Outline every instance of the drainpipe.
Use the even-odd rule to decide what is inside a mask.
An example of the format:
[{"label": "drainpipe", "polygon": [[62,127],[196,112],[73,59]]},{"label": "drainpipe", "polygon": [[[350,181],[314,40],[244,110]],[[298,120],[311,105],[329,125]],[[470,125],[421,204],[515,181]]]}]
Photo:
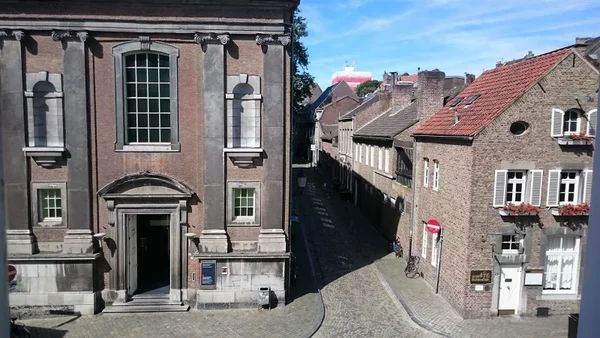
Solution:
[{"label": "drainpipe", "polygon": [[[599,144],[596,137],[594,148],[593,166],[594,173],[592,190],[591,207],[588,223],[587,234],[587,250],[585,257],[583,286],[580,309],[580,319],[578,325],[578,337],[597,337],[597,334],[600,330],[600,322],[597,315],[600,311],[600,283],[598,277],[600,274],[600,246],[600,228],[596,225],[600,224],[600,181],[598,176],[600,173],[600,151],[598,151]],[[590,57],[600,62],[600,41],[597,41],[595,46],[591,50]],[[600,91],[597,98],[598,109],[600,112]]]},{"label": "drainpipe", "polygon": [[7,260],[6,237],[5,211],[4,204],[4,180],[2,154],[2,143],[0,137],[0,272],[0,336],[6,337],[10,337],[9,326],[9,309],[8,286],[8,271]]}]

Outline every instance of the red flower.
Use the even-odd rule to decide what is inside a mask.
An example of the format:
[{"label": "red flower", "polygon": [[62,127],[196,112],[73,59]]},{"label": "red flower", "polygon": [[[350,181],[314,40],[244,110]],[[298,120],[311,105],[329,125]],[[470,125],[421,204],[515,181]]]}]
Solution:
[{"label": "red flower", "polygon": [[592,141],[594,137],[590,136],[589,136],[582,132],[581,132],[577,134],[571,134],[570,133],[569,138],[573,140]]},{"label": "red flower", "polygon": [[502,209],[512,215],[525,215],[534,214],[539,215],[541,209],[532,205],[528,203],[521,203],[519,204],[509,203]]},{"label": "red flower", "polygon": [[559,210],[560,215],[572,216],[579,215],[585,215],[589,214],[590,209],[590,205],[587,203],[584,203],[580,204],[566,204],[560,207]]}]

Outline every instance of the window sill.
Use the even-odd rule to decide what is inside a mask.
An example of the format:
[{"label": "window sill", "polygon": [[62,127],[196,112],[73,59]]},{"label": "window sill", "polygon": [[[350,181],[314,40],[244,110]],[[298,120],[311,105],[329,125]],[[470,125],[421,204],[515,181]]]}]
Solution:
[{"label": "window sill", "polygon": [[544,290],[541,295],[537,296],[536,295],[536,300],[567,300],[580,300],[581,296],[577,294],[573,293],[544,293]]},{"label": "window sill", "polygon": [[568,137],[559,137],[561,138],[556,138],[557,143],[560,145],[568,145],[566,146],[575,145],[591,145],[595,142],[592,140],[575,140]]},{"label": "window sill", "polygon": [[260,227],[260,224],[257,224],[253,222],[244,223],[242,222],[231,222],[226,225],[229,227]]},{"label": "window sill", "polygon": [[66,228],[61,219],[61,221],[46,221],[38,222],[36,225],[36,227],[41,228]]},{"label": "window sill", "polygon": [[22,149],[26,156],[32,157],[37,164],[43,167],[51,167],[57,164],[58,160],[62,158],[65,151],[65,147],[25,147]]},{"label": "window sill", "polygon": [[375,173],[379,175],[387,178],[391,180],[395,179],[394,178],[392,175],[382,171],[378,170],[373,170],[374,172]]},{"label": "window sill", "polygon": [[122,148],[116,148],[115,151],[118,152],[179,152],[181,148],[177,145],[173,144],[154,144],[150,145],[123,145]]},{"label": "window sill", "polygon": [[561,213],[560,208],[553,208],[552,210],[551,208],[551,213],[553,216],[566,217],[584,217],[589,216],[589,213],[585,213],[569,214],[565,214]]},{"label": "window sill", "polygon": [[261,148],[224,148],[223,151],[232,161],[235,165],[242,168],[246,168],[255,167],[257,163],[262,157],[264,150]]},{"label": "window sill", "polygon": [[523,216],[524,217],[534,216],[538,216],[539,214],[535,212],[521,213],[514,213],[503,209],[499,209],[498,211],[500,215],[500,216],[519,217]]}]

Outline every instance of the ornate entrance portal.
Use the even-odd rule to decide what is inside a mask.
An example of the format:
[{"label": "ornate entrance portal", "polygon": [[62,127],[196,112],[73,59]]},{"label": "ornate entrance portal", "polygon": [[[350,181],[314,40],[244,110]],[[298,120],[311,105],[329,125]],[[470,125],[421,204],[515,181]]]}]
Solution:
[{"label": "ornate entrance portal", "polygon": [[[116,245],[116,253],[111,257],[107,257],[114,271],[110,276],[109,287],[117,293],[115,302],[119,303],[131,300],[134,294],[148,291],[168,293],[170,301],[181,302],[187,276],[187,244],[184,236],[187,231],[187,204],[193,193],[187,186],[167,176],[151,173],[140,173],[126,176],[102,188],[98,193],[106,201],[111,229],[107,237],[113,239]],[[150,261],[153,256],[144,250],[158,250],[168,254],[165,262],[157,262],[155,272]],[[168,277],[162,269],[168,265]],[[165,283],[159,287],[151,282]],[[161,237],[166,242],[160,242]]]}]

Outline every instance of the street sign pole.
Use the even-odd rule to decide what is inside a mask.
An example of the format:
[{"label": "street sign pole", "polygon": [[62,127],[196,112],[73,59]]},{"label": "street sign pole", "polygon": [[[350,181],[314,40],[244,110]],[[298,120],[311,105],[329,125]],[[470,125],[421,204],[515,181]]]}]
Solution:
[{"label": "street sign pole", "polygon": [[439,233],[438,234],[439,238],[438,243],[439,241],[439,250],[437,260],[437,267],[436,288],[436,294],[438,294],[439,290],[439,286],[441,267],[441,262],[443,243],[443,233],[444,229],[442,228],[441,228]]}]

